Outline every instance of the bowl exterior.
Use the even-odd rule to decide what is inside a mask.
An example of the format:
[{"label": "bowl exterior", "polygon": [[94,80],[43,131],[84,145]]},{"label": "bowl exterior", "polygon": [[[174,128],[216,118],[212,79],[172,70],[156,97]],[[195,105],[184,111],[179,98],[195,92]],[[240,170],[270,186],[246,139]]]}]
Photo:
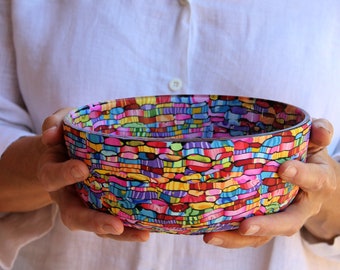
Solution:
[{"label": "bowl exterior", "polygon": [[311,123],[307,121],[290,129],[255,136],[235,137],[205,141],[182,141],[166,138],[162,140],[117,137],[99,133],[93,133],[80,129],[76,129],[71,124],[65,123],[64,128],[65,141],[70,157],[84,161],[90,167],[90,175],[86,181],[77,184],[76,188],[81,197],[90,207],[116,215],[121,218],[126,226],[158,232],[181,234],[198,234],[236,229],[241,221],[248,217],[273,213],[283,210],[291,203],[298,191],[298,187],[280,179],[277,173],[278,166],[287,160],[295,159],[304,161],[306,157]]}]

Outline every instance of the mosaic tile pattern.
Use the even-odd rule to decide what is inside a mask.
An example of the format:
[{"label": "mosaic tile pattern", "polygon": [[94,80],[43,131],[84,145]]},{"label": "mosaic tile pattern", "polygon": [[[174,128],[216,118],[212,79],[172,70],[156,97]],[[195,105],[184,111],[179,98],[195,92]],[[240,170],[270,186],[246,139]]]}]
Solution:
[{"label": "mosaic tile pattern", "polygon": [[277,102],[243,97],[204,95],[194,96],[186,95],[127,98],[85,106],[73,111],[65,118],[64,131],[66,144],[71,158],[81,159],[90,167],[91,175],[85,182],[77,184],[77,189],[81,197],[90,207],[119,216],[127,226],[159,232],[186,234],[199,234],[209,232],[235,229],[243,219],[256,215],[268,214],[281,211],[291,203],[299,188],[281,180],[276,172],[280,164],[289,159],[305,160],[311,122],[305,112],[296,107]]}]

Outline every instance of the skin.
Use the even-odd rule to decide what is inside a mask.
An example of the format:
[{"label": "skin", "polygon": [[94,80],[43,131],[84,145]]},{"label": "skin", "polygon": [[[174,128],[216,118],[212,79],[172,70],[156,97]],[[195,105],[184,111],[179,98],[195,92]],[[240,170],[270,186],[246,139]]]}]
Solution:
[{"label": "skin", "polygon": [[237,231],[206,234],[203,239],[207,243],[227,248],[239,248],[248,246],[257,247],[266,243],[274,237],[279,235],[290,236],[304,227],[317,239],[320,241],[331,243],[336,236],[340,234],[340,213],[334,205],[339,205],[340,201],[340,192],[338,187],[340,179],[340,165],[330,157],[325,147],[330,143],[333,132],[333,127],[326,119],[319,119],[313,121],[309,152],[306,164],[298,161],[288,161],[281,165],[279,169],[279,174],[281,178],[287,181],[298,185],[301,189],[293,204],[283,212],[268,216],[257,216],[243,221]]},{"label": "skin", "polygon": [[[63,143],[61,121],[70,108],[59,111],[47,118],[43,124],[41,135],[21,138],[7,148],[0,160],[0,212],[11,212],[30,211],[54,203],[58,204],[63,222],[71,230],[81,230],[93,232],[102,237],[128,241],[147,241],[149,237],[149,232],[124,227],[122,223],[117,217],[88,209],[79,199],[71,185],[87,178],[89,172],[87,166],[80,161],[67,159],[66,150]],[[340,234],[340,213],[333,205],[340,205],[340,191],[338,187],[340,179],[340,164],[331,158],[327,152],[326,147],[332,139],[333,129],[332,125],[325,119],[318,119],[313,121],[309,152],[307,163],[296,161],[288,161],[280,166],[279,173],[283,179],[298,185],[301,189],[293,204],[288,207],[284,212],[266,216],[258,216],[250,218],[242,222],[239,230],[205,234],[203,239],[206,243],[226,248],[257,247],[266,243],[276,236],[280,235],[289,236],[297,232],[303,227],[317,239],[324,242],[332,243],[334,237]]]}]

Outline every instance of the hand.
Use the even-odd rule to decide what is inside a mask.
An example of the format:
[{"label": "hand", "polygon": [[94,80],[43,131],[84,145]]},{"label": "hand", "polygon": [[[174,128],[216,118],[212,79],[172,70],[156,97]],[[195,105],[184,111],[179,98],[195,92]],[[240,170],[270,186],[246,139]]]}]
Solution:
[{"label": "hand", "polygon": [[117,240],[134,241],[146,241],[149,236],[149,232],[137,230],[129,228],[124,228],[123,223],[118,217],[87,208],[76,193],[72,184],[85,180],[89,173],[87,166],[81,161],[72,159],[68,159],[66,149],[63,142],[62,119],[70,109],[64,109],[57,112],[45,120],[42,129],[43,129],[42,142],[46,148],[43,155],[41,156],[38,168],[38,178],[44,187],[50,194],[52,200],[58,204],[63,222],[69,229],[91,231],[102,237],[109,237]]},{"label": "hand", "polygon": [[282,179],[297,185],[301,188],[293,203],[282,212],[265,216],[258,216],[252,217],[241,222],[239,229],[234,231],[211,233],[205,235],[203,240],[207,243],[227,248],[239,248],[249,246],[255,247],[263,245],[269,241],[274,237],[279,235],[290,236],[296,233],[304,226],[313,235],[321,241],[331,242],[334,237],[340,234],[340,213],[334,206],[339,205],[340,201],[340,192],[337,188],[340,180],[340,165],[328,155],[326,147],[330,142],[333,134],[333,127],[328,121],[321,119],[313,121],[310,143],[308,151],[307,164],[296,160],[288,161],[281,165],[279,169],[279,174]]}]

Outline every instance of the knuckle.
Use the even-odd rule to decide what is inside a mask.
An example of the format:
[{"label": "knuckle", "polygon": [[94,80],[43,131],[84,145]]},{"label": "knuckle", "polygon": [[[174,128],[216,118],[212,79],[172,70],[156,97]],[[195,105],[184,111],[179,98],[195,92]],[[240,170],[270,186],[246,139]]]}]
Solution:
[{"label": "knuckle", "polygon": [[318,177],[315,182],[314,185],[314,190],[318,191],[322,189],[324,186],[324,185],[327,181],[326,182],[326,177],[324,176],[320,176],[322,177]]},{"label": "knuckle", "polygon": [[63,182],[62,186],[68,186],[72,184],[73,184],[72,178],[73,179],[72,173],[72,169],[71,169],[66,166],[62,166],[60,170],[61,176],[60,174],[60,179],[61,181],[59,182]]},{"label": "knuckle", "polygon": [[336,178],[335,173],[327,173],[316,179],[314,189],[315,191],[319,191],[323,190],[327,193],[332,192],[336,190]]},{"label": "knuckle", "polygon": [[328,171],[320,173],[319,174],[318,176],[314,178],[312,186],[312,190],[316,191],[327,190],[332,186],[331,182],[332,177]]},{"label": "knuckle", "polygon": [[42,165],[44,166],[41,166],[37,173],[37,177],[40,184],[46,191],[53,191],[53,187],[51,186],[48,175],[48,171],[49,171],[46,165]]}]

